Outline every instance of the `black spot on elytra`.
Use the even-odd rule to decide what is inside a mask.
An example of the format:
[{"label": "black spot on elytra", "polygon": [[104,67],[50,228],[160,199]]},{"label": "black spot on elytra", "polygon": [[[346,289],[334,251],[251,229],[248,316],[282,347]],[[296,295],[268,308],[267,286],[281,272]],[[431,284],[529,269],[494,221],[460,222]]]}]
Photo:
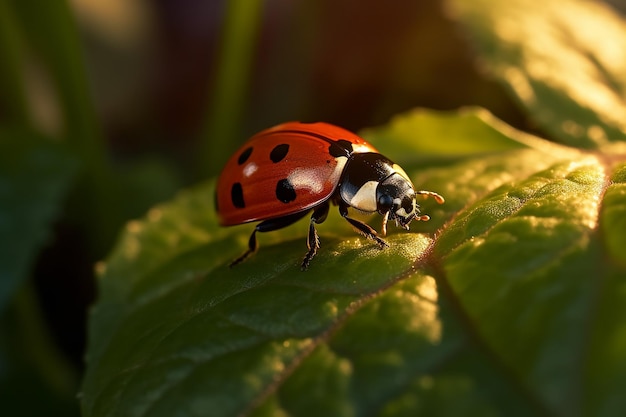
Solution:
[{"label": "black spot on elytra", "polygon": [[280,144],[273,148],[271,152],[270,153],[270,159],[271,159],[273,163],[277,163],[284,159],[287,154],[289,150],[289,144]]},{"label": "black spot on elytra", "polygon": [[295,190],[293,186],[288,179],[282,179],[277,182],[276,189],[276,196],[278,200],[284,203],[288,203],[295,200],[296,196]]},{"label": "black spot on elytra", "polygon": [[253,148],[252,147],[248,147],[241,153],[237,161],[239,165],[241,165],[246,162],[249,158],[253,150]]},{"label": "black spot on elytra", "polygon": [[241,183],[237,183],[232,184],[231,193],[231,199],[234,206],[238,208],[243,208],[245,207],[245,203],[243,195],[243,191]]},{"label": "black spot on elytra", "polygon": [[341,139],[336,141],[331,142],[329,148],[329,154],[334,157],[348,157],[353,152],[353,148],[352,143],[346,140]]}]

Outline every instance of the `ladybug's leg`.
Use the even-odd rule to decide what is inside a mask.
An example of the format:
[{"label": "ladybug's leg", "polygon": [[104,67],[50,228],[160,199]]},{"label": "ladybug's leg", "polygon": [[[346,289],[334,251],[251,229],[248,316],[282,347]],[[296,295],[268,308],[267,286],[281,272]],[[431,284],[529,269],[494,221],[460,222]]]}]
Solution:
[{"label": "ladybug's leg", "polygon": [[257,245],[256,235],[257,229],[255,228],[252,233],[249,239],[248,246],[248,250],[243,254],[229,264],[229,267],[232,267],[242,262],[246,259],[258,249],[258,243]]},{"label": "ladybug's leg", "polygon": [[390,211],[388,211],[384,213],[382,222],[381,233],[384,236],[386,236],[387,230],[387,225]]},{"label": "ladybug's leg", "polygon": [[232,267],[240,263],[246,259],[258,249],[258,246],[256,238],[256,232],[267,232],[277,230],[289,226],[302,218],[309,212],[305,210],[305,211],[273,219],[266,220],[258,224],[253,231],[250,237],[248,245],[248,250],[238,258],[231,262],[229,266]]},{"label": "ladybug's leg", "polygon": [[301,267],[302,270],[306,270],[308,267],[311,260],[316,254],[320,246],[319,236],[318,235],[314,225],[323,223],[328,215],[330,205],[328,201],[327,201],[315,209],[311,217],[307,241],[308,252],[306,254],[302,262]]},{"label": "ladybug's leg", "polygon": [[341,201],[339,204],[339,209],[341,216],[345,218],[355,229],[359,233],[367,238],[375,241],[379,245],[381,249],[389,246],[385,241],[378,236],[376,231],[371,227],[365,223],[352,218],[348,217],[348,206],[345,202]]}]

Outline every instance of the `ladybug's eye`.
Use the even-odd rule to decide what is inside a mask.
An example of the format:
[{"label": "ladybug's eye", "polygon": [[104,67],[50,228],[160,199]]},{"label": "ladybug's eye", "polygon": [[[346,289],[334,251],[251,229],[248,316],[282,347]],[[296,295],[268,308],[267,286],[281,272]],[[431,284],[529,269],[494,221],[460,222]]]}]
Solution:
[{"label": "ladybug's eye", "polygon": [[383,194],[379,196],[378,201],[378,211],[381,212],[385,212],[391,210],[391,209],[393,205],[393,198],[386,194]]}]

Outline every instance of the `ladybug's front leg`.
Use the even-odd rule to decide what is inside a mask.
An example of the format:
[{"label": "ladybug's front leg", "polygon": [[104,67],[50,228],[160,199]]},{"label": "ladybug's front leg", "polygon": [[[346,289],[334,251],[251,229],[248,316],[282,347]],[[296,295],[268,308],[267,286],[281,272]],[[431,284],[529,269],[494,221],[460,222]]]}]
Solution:
[{"label": "ladybug's front leg", "polygon": [[330,205],[328,201],[327,201],[315,209],[311,217],[307,241],[308,251],[303,260],[301,266],[302,271],[307,269],[311,260],[316,254],[320,246],[319,236],[318,235],[314,225],[323,223],[328,215]]},{"label": "ladybug's front leg", "polygon": [[359,233],[367,238],[375,241],[380,247],[382,249],[389,246],[386,241],[380,238],[375,230],[367,224],[352,218],[348,217],[348,206],[345,202],[341,201],[339,204],[339,209],[341,216],[345,218],[355,229]]}]

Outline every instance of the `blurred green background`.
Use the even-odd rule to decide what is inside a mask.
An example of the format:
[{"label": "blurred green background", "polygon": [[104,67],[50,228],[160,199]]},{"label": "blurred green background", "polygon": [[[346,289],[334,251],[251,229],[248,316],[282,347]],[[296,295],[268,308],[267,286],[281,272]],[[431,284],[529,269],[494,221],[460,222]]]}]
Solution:
[{"label": "blurred green background", "polygon": [[[468,105],[481,105],[515,127],[548,136],[531,123],[502,87],[482,73],[461,30],[451,17],[444,1],[416,0],[223,1],[187,0],[130,1],[122,0],[21,1],[5,0],[0,5],[0,230],[4,236],[0,268],[0,402],[24,405],[10,415],[35,415],[44,410],[50,415],[78,415],[75,396],[83,367],[86,311],[95,298],[94,266],[107,255],[125,221],[142,215],[154,204],[168,199],[180,188],[217,175],[229,153],[256,131],[289,120],[326,121],[354,130],[385,123],[393,115],[412,108],[454,109]],[[626,1],[612,1],[617,10],[626,10]]]}]

